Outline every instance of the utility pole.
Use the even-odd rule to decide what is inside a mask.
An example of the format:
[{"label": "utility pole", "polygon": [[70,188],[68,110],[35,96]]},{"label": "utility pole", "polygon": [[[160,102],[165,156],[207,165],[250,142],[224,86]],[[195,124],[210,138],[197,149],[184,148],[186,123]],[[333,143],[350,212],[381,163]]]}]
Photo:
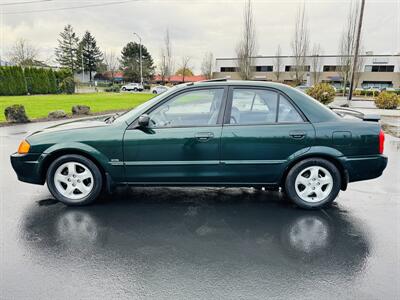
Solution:
[{"label": "utility pole", "polygon": [[360,40],[362,25],[364,9],[365,4],[365,0],[362,0],[361,4],[361,8],[359,18],[357,32],[355,50],[353,61],[352,72],[351,77],[350,88],[348,96],[348,105],[349,105],[352,98],[354,86],[354,81],[357,63],[359,48]]},{"label": "utility pole", "polygon": [[139,48],[140,64],[140,72],[141,82],[140,82],[143,87],[143,76],[142,59],[142,40],[140,36],[136,33],[133,34],[136,35],[139,39]]}]

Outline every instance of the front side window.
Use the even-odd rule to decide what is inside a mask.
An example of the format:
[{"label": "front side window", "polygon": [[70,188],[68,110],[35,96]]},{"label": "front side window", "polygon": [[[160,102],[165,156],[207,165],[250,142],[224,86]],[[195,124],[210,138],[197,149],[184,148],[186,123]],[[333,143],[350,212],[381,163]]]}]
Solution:
[{"label": "front side window", "polygon": [[154,128],[167,127],[183,127],[216,125],[223,97],[224,89],[220,88],[221,89],[208,89],[191,91],[177,95],[151,112],[150,113],[150,127]]}]

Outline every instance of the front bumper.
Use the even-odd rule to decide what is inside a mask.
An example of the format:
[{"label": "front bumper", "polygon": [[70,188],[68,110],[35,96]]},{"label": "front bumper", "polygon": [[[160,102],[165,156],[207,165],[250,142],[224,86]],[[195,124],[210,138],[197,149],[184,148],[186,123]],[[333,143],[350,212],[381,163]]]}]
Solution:
[{"label": "front bumper", "polygon": [[381,176],[387,165],[388,160],[386,156],[382,155],[376,155],[372,156],[358,157],[343,158],[342,162],[349,175],[349,182],[352,182],[377,178],[377,177]]},{"label": "front bumper", "polygon": [[39,154],[30,153],[21,155],[17,153],[13,153],[10,157],[12,167],[16,173],[19,180],[25,182],[35,184],[45,184],[45,177],[43,173],[42,175],[41,168],[41,163],[44,158],[43,155]]}]

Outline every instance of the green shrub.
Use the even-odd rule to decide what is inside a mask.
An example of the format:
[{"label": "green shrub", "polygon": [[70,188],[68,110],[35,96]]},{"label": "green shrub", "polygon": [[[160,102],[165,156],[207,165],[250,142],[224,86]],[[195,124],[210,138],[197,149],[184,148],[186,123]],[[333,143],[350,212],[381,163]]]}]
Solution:
[{"label": "green shrub", "polygon": [[105,92],[120,92],[120,86],[118,85],[114,85],[112,86],[111,86],[105,89]]},{"label": "green shrub", "polygon": [[333,87],[329,84],[325,83],[319,83],[312,87],[308,89],[307,89],[306,93],[315,99],[324,104],[328,104],[328,103],[332,102],[335,96],[335,91]]},{"label": "green shrub", "polygon": [[400,104],[400,96],[395,94],[396,93],[392,93],[384,91],[385,92],[381,92],[375,99],[375,104],[378,108],[383,109],[396,109]]},{"label": "green shrub", "polygon": [[59,88],[61,93],[72,94],[75,92],[75,82],[73,78],[74,77],[67,77],[60,83]]}]

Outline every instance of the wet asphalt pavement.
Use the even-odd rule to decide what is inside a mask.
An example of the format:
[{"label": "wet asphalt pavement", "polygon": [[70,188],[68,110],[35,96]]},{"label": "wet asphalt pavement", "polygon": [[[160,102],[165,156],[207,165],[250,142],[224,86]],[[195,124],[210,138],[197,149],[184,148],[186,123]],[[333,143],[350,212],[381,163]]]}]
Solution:
[{"label": "wet asphalt pavement", "polygon": [[341,192],[335,205],[329,209],[311,212],[295,208],[279,193],[256,191],[252,189],[182,188],[120,189],[115,195],[102,197],[100,203],[88,207],[70,208],[53,200],[46,187],[18,182],[9,162],[8,155],[16,150],[20,140],[29,132],[48,125],[48,122],[0,128],[0,299],[251,299],[283,298],[290,299],[400,299],[400,140],[387,136],[385,153],[389,156],[389,164],[383,176],[375,180],[350,184],[347,192]]}]

